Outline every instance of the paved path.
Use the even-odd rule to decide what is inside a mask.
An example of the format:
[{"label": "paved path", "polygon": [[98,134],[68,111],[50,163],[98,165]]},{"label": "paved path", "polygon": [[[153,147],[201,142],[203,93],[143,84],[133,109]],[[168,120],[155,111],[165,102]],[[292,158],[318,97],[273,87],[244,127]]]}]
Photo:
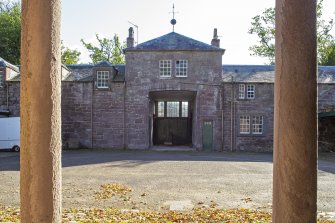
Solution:
[{"label": "paved path", "polygon": [[[161,210],[173,209],[177,210],[203,206],[217,206],[227,208],[233,208],[237,207],[271,209],[272,183],[272,154],[257,153],[213,153],[138,151],[83,150],[79,151],[63,151],[63,204],[64,208],[77,207],[109,207]],[[19,206],[19,153],[0,152],[0,206],[8,205]],[[320,155],[318,177],[318,210],[323,211],[335,211],[335,161],[334,156],[327,154]],[[106,183],[117,183],[131,187],[133,191],[124,197],[117,196],[107,200],[95,200],[95,192],[99,191],[100,185]]]}]

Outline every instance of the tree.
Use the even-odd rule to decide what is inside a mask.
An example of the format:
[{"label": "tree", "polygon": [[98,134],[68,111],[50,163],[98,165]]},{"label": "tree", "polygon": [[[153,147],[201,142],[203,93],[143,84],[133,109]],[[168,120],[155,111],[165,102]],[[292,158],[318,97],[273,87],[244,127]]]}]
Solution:
[{"label": "tree", "polygon": [[7,1],[0,0],[0,56],[11,63],[16,64],[20,64],[20,49],[21,27],[21,7],[19,2]]},{"label": "tree", "polygon": [[98,47],[91,43],[86,43],[82,38],[81,41],[85,47],[90,53],[90,57],[93,63],[95,64],[103,60],[109,61],[113,64],[124,64],[125,62],[124,55],[122,50],[125,46],[125,43],[121,44],[121,43],[117,34],[116,33],[112,39],[104,38],[100,38],[96,33],[96,38],[98,42]]},{"label": "tree", "polygon": [[[275,60],[275,8],[268,8],[260,15],[258,15],[252,18],[251,27],[248,31],[249,34],[256,34],[259,39],[258,44],[250,47],[249,50],[252,51],[252,55],[268,58],[270,64],[274,64]],[[322,18],[323,0],[319,0],[317,6],[317,33],[318,55],[318,64],[323,65],[335,65],[335,40],[330,32],[334,26],[333,19],[326,21]]]},{"label": "tree", "polygon": [[73,64],[77,64],[79,61],[81,53],[80,52],[76,50],[72,50],[67,47],[64,46],[62,41],[61,48],[61,58],[62,64],[66,64],[68,65]]}]

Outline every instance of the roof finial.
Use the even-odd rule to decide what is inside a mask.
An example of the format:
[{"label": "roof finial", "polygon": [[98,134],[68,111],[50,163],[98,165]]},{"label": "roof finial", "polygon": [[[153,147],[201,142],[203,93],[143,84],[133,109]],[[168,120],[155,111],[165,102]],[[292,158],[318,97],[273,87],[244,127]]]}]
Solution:
[{"label": "roof finial", "polygon": [[173,19],[169,22],[173,25],[173,33],[174,31],[174,27],[176,23],[176,19],[174,17],[175,17],[175,13],[179,13],[177,12],[175,12],[174,7],[174,3],[173,6],[173,11],[169,13],[173,13]]}]

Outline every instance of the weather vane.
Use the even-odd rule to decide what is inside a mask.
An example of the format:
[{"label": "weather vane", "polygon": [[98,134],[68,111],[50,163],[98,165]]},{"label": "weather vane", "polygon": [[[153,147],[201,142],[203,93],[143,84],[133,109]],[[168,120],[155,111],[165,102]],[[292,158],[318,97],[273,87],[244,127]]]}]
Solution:
[{"label": "weather vane", "polygon": [[175,13],[179,13],[177,12],[175,12],[174,7],[174,3],[173,6],[173,11],[169,13],[172,13],[173,14],[173,18],[170,22],[173,26],[173,33],[174,31],[174,26],[175,26],[177,21],[176,20],[174,17],[175,17]]}]

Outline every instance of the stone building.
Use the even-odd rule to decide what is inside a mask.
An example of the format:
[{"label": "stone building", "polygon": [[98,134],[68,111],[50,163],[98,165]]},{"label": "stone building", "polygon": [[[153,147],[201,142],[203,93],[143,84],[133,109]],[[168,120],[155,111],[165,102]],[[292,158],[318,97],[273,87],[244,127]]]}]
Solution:
[{"label": "stone building", "polygon": [[[62,65],[62,139],[64,148],[114,148],[149,149],[158,146],[187,146],[199,150],[229,151],[233,150],[254,151],[272,151],[273,144],[274,90],[274,66],[232,65],[222,65],[222,60],[225,50],[220,47],[220,41],[215,30],[211,44],[206,44],[174,32],[134,46],[133,31],[130,27],[127,42],[127,47],[124,51],[126,60],[126,65],[115,65],[103,60],[97,64]],[[322,67],[318,68],[318,102],[320,117],[320,147],[327,149],[334,149],[334,147],[335,67]],[[0,116],[19,116],[20,112],[20,80],[19,67],[0,59]]]}]

